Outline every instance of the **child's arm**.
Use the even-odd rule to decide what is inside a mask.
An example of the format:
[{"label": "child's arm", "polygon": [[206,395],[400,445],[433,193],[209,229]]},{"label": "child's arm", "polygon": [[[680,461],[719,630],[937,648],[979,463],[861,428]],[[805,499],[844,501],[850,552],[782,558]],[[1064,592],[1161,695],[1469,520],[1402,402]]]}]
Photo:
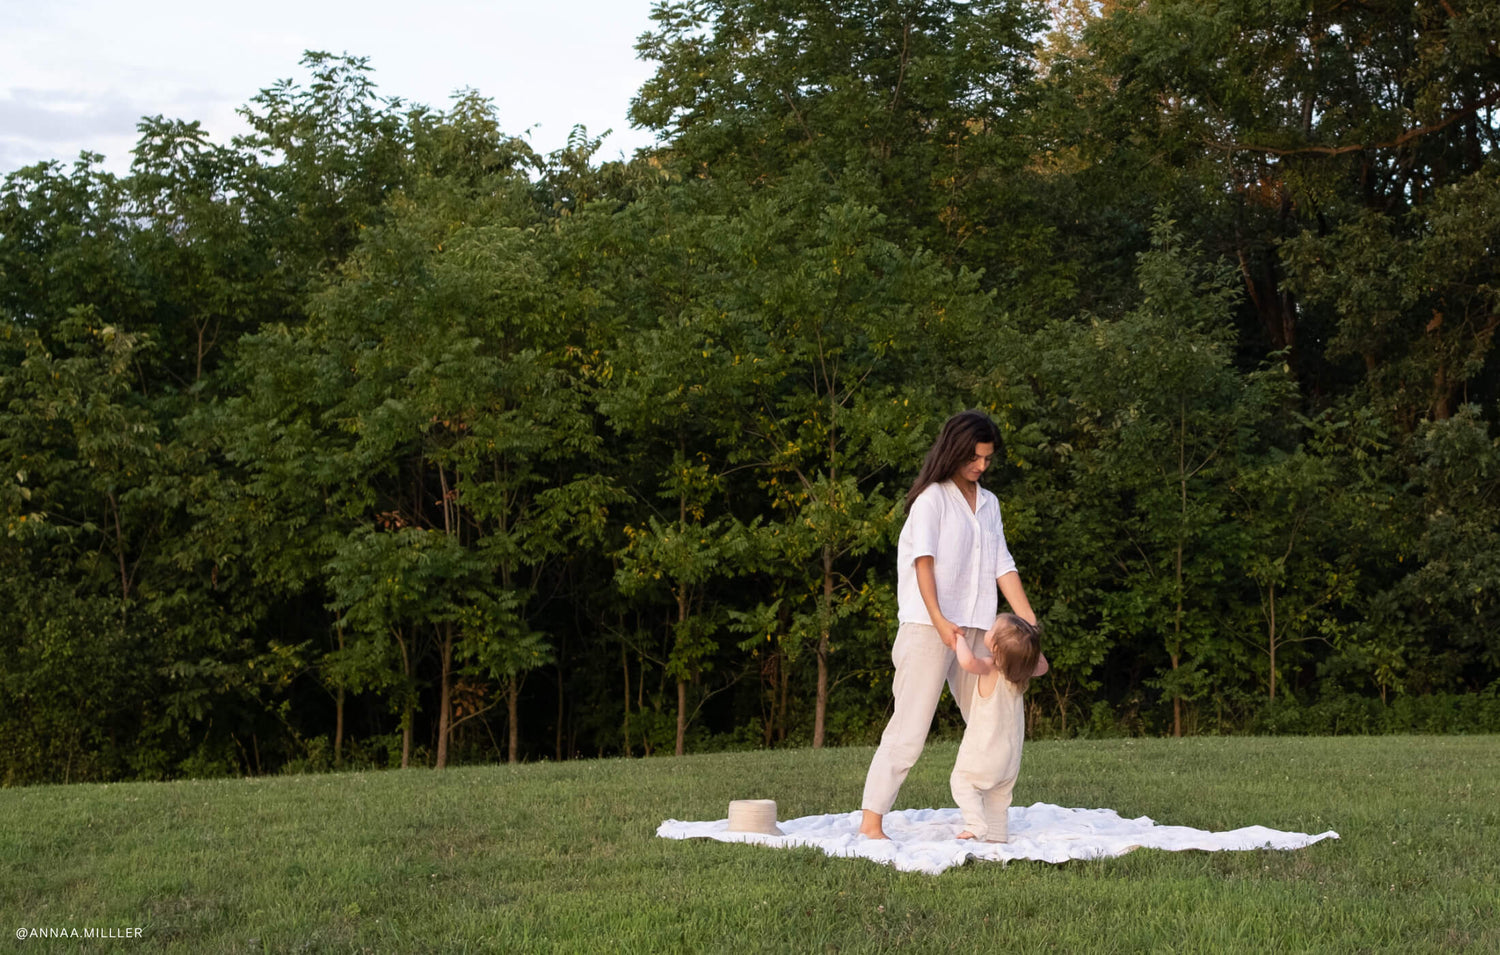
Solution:
[{"label": "child's arm", "polygon": [[979,675],[985,675],[997,671],[992,660],[975,656],[969,646],[966,638],[961,637],[955,641],[954,647],[959,665],[968,672]]}]

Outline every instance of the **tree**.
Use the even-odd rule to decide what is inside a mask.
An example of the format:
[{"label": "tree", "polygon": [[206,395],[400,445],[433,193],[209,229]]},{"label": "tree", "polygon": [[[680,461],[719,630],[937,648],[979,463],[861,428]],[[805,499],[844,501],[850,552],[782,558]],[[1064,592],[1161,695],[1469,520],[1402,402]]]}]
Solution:
[{"label": "tree", "polygon": [[0,193],[0,311],[15,327],[31,329],[50,342],[75,309],[92,306],[111,326],[128,333],[154,332],[150,300],[139,265],[131,255],[132,235],[126,189],[118,178],[98,168],[102,155],[84,153],[68,172],[57,162],[40,163],[8,174]]},{"label": "tree", "polygon": [[273,278],[275,266],[268,239],[258,228],[259,169],[240,150],[211,143],[198,123],[153,118],[143,119],[128,184],[132,207],[144,224],[135,237],[136,259],[150,265],[144,270],[158,323],[165,383],[176,391],[202,384],[221,356],[238,338],[291,309],[289,297]]},{"label": "tree", "polygon": [[[1281,4],[1132,1],[1106,4],[1049,72],[1055,145],[1087,160],[1074,176],[1090,203],[1080,208],[1086,228],[1112,228],[1165,201],[1202,237],[1206,248],[1235,262],[1245,294],[1240,316],[1245,345],[1255,353],[1282,352],[1310,396],[1340,392],[1353,375],[1381,377],[1390,356],[1357,346],[1370,335],[1420,351],[1432,308],[1382,301],[1378,311],[1329,314],[1327,297],[1298,299],[1310,286],[1304,274],[1314,256],[1343,265],[1359,245],[1339,237],[1346,229],[1368,233],[1368,219],[1398,221],[1490,166],[1497,138],[1493,105],[1500,100],[1500,65],[1490,40],[1500,22],[1489,5],[1474,3]],[[1380,279],[1362,268],[1339,269],[1353,286]],[[1343,367],[1345,356],[1366,357],[1364,368]]]},{"label": "tree", "polygon": [[[751,473],[772,517],[759,533],[762,553],[775,555],[774,574],[787,580],[782,594],[789,628],[782,656],[789,662],[803,643],[813,648],[817,669],[812,738],[815,747],[824,743],[836,625],[857,619],[869,593],[862,557],[887,542],[896,518],[894,499],[881,488],[893,463],[917,460],[938,396],[958,390],[942,384],[957,352],[981,333],[986,299],[973,275],[951,273],[931,255],[880,239],[882,219],[874,210],[848,202],[825,203],[816,179],[794,176],[755,195],[737,214],[718,218],[705,237],[703,258],[717,275],[714,284],[695,288],[691,314],[696,318],[672,351],[688,358],[674,377],[709,395],[723,395],[715,436],[731,465]],[[900,386],[921,368],[939,382],[932,390],[904,395]]]},{"label": "tree", "polygon": [[775,519],[769,524],[790,583],[787,599],[793,640],[810,644],[818,667],[812,745],[823,746],[830,685],[830,656],[836,648],[836,624],[858,615],[868,595],[861,558],[887,542],[899,520],[896,498],[882,487],[894,463],[920,460],[924,438],[943,387],[913,395],[900,386],[919,368],[939,379],[958,363],[949,349],[971,340],[983,321],[986,301],[973,275],[951,273],[932,257],[879,239],[881,221],[873,210],[846,203],[819,207],[790,183],[754,202],[734,228],[724,230],[737,279],[722,298],[744,334],[723,344],[761,369],[750,384],[754,400],[733,441],[732,461],[755,468]]},{"label": "tree", "polygon": [[1157,633],[1169,664],[1157,679],[1164,698],[1171,700],[1173,735],[1183,734],[1183,702],[1207,693],[1210,676],[1201,666],[1214,660],[1223,589],[1241,545],[1229,516],[1228,481],[1240,469],[1242,455],[1265,418],[1265,387],[1232,368],[1232,336],[1224,317],[1238,294],[1226,272],[1199,265],[1169,219],[1157,220],[1153,249],[1140,257],[1141,305],[1117,320],[1073,331],[1060,355],[1063,393],[1079,433],[1070,462],[1083,499],[1110,502],[1116,543],[1105,558],[1116,576],[1117,588],[1104,596],[1101,625],[1127,638],[1136,633]]},{"label": "tree", "polygon": [[[164,529],[163,503],[151,487],[164,465],[153,420],[133,395],[133,361],[138,352],[150,347],[148,338],[99,323],[92,307],[79,307],[50,330],[62,353],[53,353],[35,330],[6,323],[0,350],[0,460],[6,470],[0,493],[6,533],[0,552],[6,595],[0,628],[8,666],[2,683],[6,730],[31,744],[18,747],[0,768],[7,781],[23,782],[60,772],[63,780],[113,775],[130,762],[152,699],[164,689],[158,667],[171,663],[168,647],[151,647],[143,638],[155,628],[143,594],[143,566],[151,567],[152,540]],[[123,659],[136,681],[115,682],[111,659]],[[115,740],[103,732],[109,723],[117,727]]]},{"label": "tree", "polygon": [[1289,455],[1275,450],[1255,466],[1245,469],[1231,487],[1240,498],[1234,515],[1245,527],[1248,548],[1246,572],[1258,589],[1262,639],[1249,641],[1266,656],[1266,683],[1268,700],[1277,700],[1278,665],[1288,666],[1287,652],[1308,641],[1321,640],[1333,644],[1342,640],[1342,626],[1332,611],[1351,602],[1358,585],[1359,569],[1353,554],[1343,546],[1340,521],[1348,516],[1336,458],[1312,454],[1301,447]]},{"label": "tree", "polygon": [[309,51],[301,61],[312,77],[307,86],[286,78],[261,91],[239,112],[253,131],[235,142],[236,149],[258,167],[254,182],[254,230],[270,242],[284,286],[296,291],[306,290],[309,281],[336,267],[355,247],[361,230],[379,221],[388,195],[409,183],[416,170],[411,160],[416,132],[431,118],[426,108],[414,108],[403,114],[401,100],[377,95],[368,58]]},{"label": "tree", "polygon": [[814,177],[823,191],[880,213],[879,235],[906,248],[927,248],[952,269],[969,268],[1008,304],[1045,306],[1068,294],[1067,267],[1052,256],[1050,212],[1031,192],[1032,137],[1027,128],[1035,38],[1044,24],[1043,5],[1022,0],[913,0],[896,4],[859,0],[817,2],[692,0],[659,3],[651,14],[658,27],[636,46],[642,57],[659,65],[631,104],[631,121],[656,131],[663,141],[662,161],[681,172],[763,189],[791,177]]},{"label": "tree", "polygon": [[1500,228],[1490,211],[1500,202],[1500,174],[1488,168],[1446,188],[1399,217],[1372,211],[1356,214],[1333,230],[1307,231],[1285,244],[1285,256],[1293,272],[1290,284],[1308,304],[1329,308],[1338,321],[1329,354],[1357,359],[1364,371],[1364,392],[1409,431],[1423,418],[1445,420],[1462,404],[1471,386],[1492,364],[1492,343],[1500,321],[1500,291],[1492,253]]},{"label": "tree", "polygon": [[[454,682],[463,659],[504,682],[511,722],[511,760],[518,759],[517,699],[524,674],[550,659],[527,621],[544,562],[565,553],[569,542],[597,532],[608,487],[598,476],[580,470],[595,444],[579,395],[571,384],[567,344],[550,331],[544,260],[537,254],[530,186],[515,166],[490,167],[497,155],[519,161],[527,152],[500,148],[501,137],[489,109],[463,98],[452,118],[427,120],[451,131],[424,135],[437,151],[426,174],[389,200],[381,224],[367,228],[334,283],[313,299],[305,327],[263,335],[266,359],[283,352],[274,340],[289,335],[300,364],[311,372],[288,383],[275,368],[263,380],[302,389],[288,407],[310,407],[313,427],[286,431],[281,438],[305,442],[296,454],[329,460],[337,471],[329,492],[343,518],[330,567],[334,606],[344,611],[369,598],[357,578],[411,550],[425,575],[416,586],[424,598],[395,611],[390,598],[377,600],[381,620],[362,612],[364,633],[424,634],[437,654],[437,766],[447,763]],[[414,636],[399,636],[406,683],[414,681],[422,654]],[[410,756],[410,699],[408,695],[403,759]],[[385,533],[411,546],[377,543]],[[477,165],[456,162],[446,150]]]},{"label": "tree", "polygon": [[731,577],[752,567],[750,534],[725,503],[728,498],[726,447],[736,419],[749,412],[751,394],[746,382],[758,372],[723,348],[735,320],[711,301],[724,265],[713,247],[712,233],[724,227],[728,218],[716,210],[723,197],[710,190],[689,186],[646,194],[627,212],[583,226],[604,226],[608,237],[601,251],[632,271],[630,277],[613,276],[617,310],[628,317],[623,334],[601,356],[603,367],[594,393],[599,409],[626,442],[630,460],[641,460],[638,517],[623,524],[624,542],[616,554],[615,582],[626,598],[670,603],[664,671],[676,685],[675,754],[684,754],[689,722],[689,691],[713,665],[720,648],[715,636],[725,623],[724,608],[707,605],[708,585],[713,579]]},{"label": "tree", "polygon": [[[1492,435],[1493,425],[1482,418],[1479,408],[1471,405],[1459,408],[1450,418],[1425,423],[1417,434],[1415,472],[1422,480],[1419,533],[1413,549],[1416,559],[1396,588],[1409,608],[1420,639],[1414,639],[1404,656],[1409,689],[1419,692],[1445,686],[1478,691],[1500,663],[1500,609],[1496,597],[1500,574],[1497,505],[1500,501],[1500,444]],[[1372,626],[1385,624],[1372,615]]]}]

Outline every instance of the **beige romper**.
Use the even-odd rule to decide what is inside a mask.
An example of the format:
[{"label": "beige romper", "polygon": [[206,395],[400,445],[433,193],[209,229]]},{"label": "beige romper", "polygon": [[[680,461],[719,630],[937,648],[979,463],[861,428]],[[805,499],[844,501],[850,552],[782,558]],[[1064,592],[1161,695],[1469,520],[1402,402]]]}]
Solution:
[{"label": "beige romper", "polygon": [[1011,804],[1013,787],[1018,776],[1025,729],[1023,694],[1017,685],[998,674],[991,694],[987,697],[980,692],[978,680],[973,681],[966,728],[950,780],[952,795],[962,814],[966,828],[977,840],[999,842],[1008,841],[1008,810]]}]

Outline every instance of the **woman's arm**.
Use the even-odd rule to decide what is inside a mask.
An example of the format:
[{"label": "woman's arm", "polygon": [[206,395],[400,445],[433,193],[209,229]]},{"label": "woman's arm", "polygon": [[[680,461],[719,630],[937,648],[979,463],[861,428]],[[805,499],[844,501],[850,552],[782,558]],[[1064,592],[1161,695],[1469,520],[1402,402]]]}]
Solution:
[{"label": "woman's arm", "polygon": [[[997,584],[1015,614],[1035,625],[1036,619],[1017,572],[1008,572],[997,579]],[[1043,676],[1050,670],[1050,666],[1044,654],[1039,654],[1037,665],[1032,675],[1033,678]]]},{"label": "woman's arm", "polygon": [[1004,574],[997,579],[997,585],[1013,613],[1035,625],[1036,618],[1025,592],[1019,575],[1015,570]]},{"label": "woman's arm", "polygon": [[958,642],[962,641],[963,633],[962,628],[943,617],[938,601],[933,556],[925,555],[917,558],[914,563],[919,590],[933,625],[937,630],[942,642],[951,649]]}]

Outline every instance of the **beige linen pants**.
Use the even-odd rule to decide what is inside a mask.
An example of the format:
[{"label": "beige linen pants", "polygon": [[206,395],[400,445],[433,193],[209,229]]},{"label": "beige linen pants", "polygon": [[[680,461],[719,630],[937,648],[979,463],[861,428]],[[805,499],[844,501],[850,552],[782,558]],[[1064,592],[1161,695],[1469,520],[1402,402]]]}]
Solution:
[{"label": "beige linen pants", "polygon": [[[943,644],[934,626],[902,622],[892,649],[894,710],[869,769],[862,797],[862,808],[882,815],[889,812],[910,769],[921,753],[946,682],[966,722],[973,684],[978,678],[958,666],[955,652]],[[984,629],[965,628],[965,636],[976,653],[988,655],[981,647]]]}]

